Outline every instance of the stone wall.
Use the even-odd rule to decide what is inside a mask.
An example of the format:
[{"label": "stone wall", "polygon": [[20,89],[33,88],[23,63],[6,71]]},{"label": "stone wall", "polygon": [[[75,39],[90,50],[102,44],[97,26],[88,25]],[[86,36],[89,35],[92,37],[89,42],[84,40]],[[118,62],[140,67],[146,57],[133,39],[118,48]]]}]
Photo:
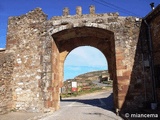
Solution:
[{"label": "stone wall", "polygon": [[[147,109],[151,109],[151,103],[156,101],[159,105],[160,99],[160,93],[159,95],[160,90],[160,86],[158,88],[158,84],[160,85],[160,79],[159,75],[160,65],[160,41],[159,43],[160,35],[159,36],[160,29],[160,25],[159,27],[160,19],[160,15],[159,17],[160,9],[160,5],[156,8],[144,18],[142,22],[140,31],[139,38],[137,45],[132,74],[129,90],[126,99],[126,101],[123,107],[125,112],[129,112],[133,113],[133,110],[136,111]],[[154,83],[155,80],[155,85]],[[136,107],[133,106],[138,106]]]},{"label": "stone wall", "polygon": [[[95,47],[101,51],[104,55],[108,61],[109,69],[110,74],[111,72],[111,78],[115,79],[114,80],[113,89],[114,87],[114,98],[116,107],[119,109],[122,107],[126,99],[128,88],[129,88],[131,79],[134,81],[138,79],[131,77],[133,66],[137,66],[135,65],[139,63],[134,63],[134,59],[136,54],[137,46],[138,42],[141,23],[141,19],[140,19],[133,17],[124,17],[118,16],[118,13],[108,13],[104,14],[95,14],[79,15],[79,14],[72,16],[60,16],[51,18],[48,22],[52,25],[50,29],[48,30],[49,32],[53,37],[56,42],[56,43],[59,48],[60,54],[64,54],[61,57],[63,65],[65,58],[71,50],[72,50],[78,46],[89,45]],[[98,32],[95,28],[99,28]],[[107,40],[110,42],[105,42],[105,40]],[[137,71],[136,74],[140,74]],[[114,34],[112,37],[112,33]],[[106,35],[109,34],[111,35]]]},{"label": "stone wall", "polygon": [[40,38],[44,34],[44,30],[45,31],[43,23],[46,19],[46,15],[42,12],[40,8],[38,8],[26,14],[18,17],[10,17],[8,23],[7,44],[7,52],[12,53],[15,55],[15,59],[14,63],[12,87],[13,97],[13,105],[15,109],[15,110],[28,111],[36,112],[43,111],[44,103],[44,97],[42,93],[45,87],[42,83],[43,66],[42,62],[43,42]]},{"label": "stone wall", "polygon": [[159,77],[160,73],[159,70],[160,72],[160,33],[159,35],[160,31],[160,15],[157,13],[160,13],[160,4],[152,14],[154,15],[154,18],[151,14],[150,16],[152,16],[152,19],[148,20],[149,24],[150,24],[151,34],[151,39],[153,42],[153,60],[154,64],[155,76],[156,87],[157,95],[157,100],[160,104],[160,75]]},{"label": "stone wall", "polygon": [[12,54],[3,52],[0,51],[0,114],[3,114],[10,111],[13,106],[12,103],[13,103],[12,98],[12,91],[13,85],[12,87],[13,80],[12,73],[13,75],[14,61],[14,56]]},{"label": "stone wall", "polygon": [[[128,91],[126,96],[124,105],[123,106],[123,112],[126,113],[126,112],[129,113],[137,112],[140,110],[145,108],[145,102],[153,100],[152,99],[152,90],[151,75],[149,67],[149,62],[148,57],[149,59],[148,48],[149,50],[148,45],[146,30],[146,25],[142,22],[140,30],[140,32],[137,44],[136,45],[136,49],[134,58],[134,62],[133,67],[131,73],[130,83],[128,87]],[[147,64],[148,62],[148,66]]]},{"label": "stone wall", "polygon": [[[125,108],[132,111],[139,108],[147,98],[149,100],[151,98],[151,82],[149,69],[144,67],[144,64],[148,57],[148,52],[146,26],[141,25],[141,19],[134,17],[124,17],[120,16],[116,13],[95,14],[95,9],[92,5],[90,8],[90,14],[84,15],[83,16],[81,7],[77,7],[76,15],[71,16],[67,7],[64,10],[63,16],[56,16],[48,20],[46,15],[38,8],[24,15],[17,17],[10,17],[8,22],[7,45],[7,49],[5,53],[1,52],[1,56],[5,56],[3,61],[12,61],[11,63],[7,63],[7,68],[12,74],[9,81],[6,86],[11,84],[12,92],[8,93],[10,102],[4,102],[4,108],[1,102],[0,107],[6,109],[14,109],[18,111],[39,112],[52,109],[59,109],[59,89],[62,85],[63,77],[63,67],[66,56],[76,47],[88,45],[95,47],[101,51],[108,61],[109,72],[113,81],[113,89],[115,108],[119,110]],[[160,58],[155,57],[156,64]],[[155,28],[154,31],[159,30],[159,26]],[[157,35],[158,31],[151,34]],[[156,21],[154,27],[159,23]],[[0,88],[4,88],[2,84]],[[158,40],[159,37],[154,40]],[[14,67],[8,67],[12,65]],[[1,72],[0,74],[6,74]],[[149,87],[145,87],[146,84]]]}]

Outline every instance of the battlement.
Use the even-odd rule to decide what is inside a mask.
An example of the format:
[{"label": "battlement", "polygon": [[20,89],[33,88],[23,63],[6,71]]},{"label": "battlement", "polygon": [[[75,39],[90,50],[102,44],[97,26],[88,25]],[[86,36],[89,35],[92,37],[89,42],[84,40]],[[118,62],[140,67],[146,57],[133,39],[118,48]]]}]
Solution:
[{"label": "battlement", "polygon": [[110,13],[100,13],[100,14],[95,12],[95,6],[91,5],[89,8],[89,14],[83,14],[82,12],[83,10],[81,6],[77,6],[76,9],[76,14],[74,15],[70,15],[70,9],[67,7],[66,6],[63,10],[62,16],[54,16],[50,19],[53,20],[58,20],[64,18],[69,18],[76,19],[83,18],[87,18],[102,17],[118,17],[119,15],[119,13],[118,12]]},{"label": "battlement", "polygon": [[[78,16],[82,15],[82,7],[81,6],[77,6],[76,9],[76,15],[80,15]],[[89,8],[91,16],[92,15],[96,14],[95,13],[95,6],[91,5]],[[69,14],[69,8],[65,7],[63,10],[63,16],[68,16]]]}]

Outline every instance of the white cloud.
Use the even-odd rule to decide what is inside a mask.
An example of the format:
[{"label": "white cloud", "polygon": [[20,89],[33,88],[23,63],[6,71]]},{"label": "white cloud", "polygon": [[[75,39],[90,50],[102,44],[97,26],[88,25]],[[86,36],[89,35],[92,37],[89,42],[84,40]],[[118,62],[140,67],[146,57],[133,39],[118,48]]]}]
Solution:
[{"label": "white cloud", "polygon": [[107,61],[104,55],[97,49],[93,47],[85,46],[83,47],[79,47],[70,52],[65,61],[65,65],[80,66],[108,66],[107,63]]},{"label": "white cloud", "polygon": [[93,47],[90,47],[86,46],[84,47],[79,47],[70,52],[65,61],[64,68],[64,80],[69,79],[71,79],[80,74],[82,74],[88,72],[100,70],[104,70],[108,68],[108,64],[104,55],[97,49]]}]

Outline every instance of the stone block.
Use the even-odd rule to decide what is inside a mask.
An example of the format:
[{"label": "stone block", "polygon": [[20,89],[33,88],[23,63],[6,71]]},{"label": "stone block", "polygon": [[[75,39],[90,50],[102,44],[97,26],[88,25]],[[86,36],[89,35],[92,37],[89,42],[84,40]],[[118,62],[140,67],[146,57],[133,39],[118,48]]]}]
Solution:
[{"label": "stone block", "polygon": [[125,65],[117,65],[117,70],[127,69],[127,66]]},{"label": "stone block", "polygon": [[77,6],[76,9],[76,15],[82,15],[82,7],[81,6]]},{"label": "stone block", "polygon": [[124,101],[125,100],[118,100],[118,106],[117,106],[119,109],[122,108]]},{"label": "stone block", "polygon": [[91,5],[90,8],[90,14],[93,15],[95,14],[95,6]]},{"label": "stone block", "polygon": [[131,76],[131,71],[129,70],[124,72],[123,71],[123,76]]},{"label": "stone block", "polygon": [[129,76],[117,76],[118,81],[127,80],[129,80]]},{"label": "stone block", "polygon": [[116,51],[115,51],[117,55],[119,54],[123,54],[125,52],[123,50],[119,48],[120,49],[116,49]]},{"label": "stone block", "polygon": [[45,108],[49,108],[52,107],[52,101],[48,100],[44,101],[44,106]]},{"label": "stone block", "polygon": [[119,60],[124,60],[124,55],[122,54],[116,54],[116,58],[117,62]]},{"label": "stone block", "polygon": [[118,93],[120,94],[125,93],[123,94],[127,94],[129,86],[130,85],[118,85]]}]

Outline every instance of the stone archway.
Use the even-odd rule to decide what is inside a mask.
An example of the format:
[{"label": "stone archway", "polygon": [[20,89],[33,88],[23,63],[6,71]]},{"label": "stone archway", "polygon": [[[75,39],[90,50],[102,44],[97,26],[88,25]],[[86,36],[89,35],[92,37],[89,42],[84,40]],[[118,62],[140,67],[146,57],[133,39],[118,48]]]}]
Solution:
[{"label": "stone archway", "polygon": [[[114,33],[110,31],[99,28],[91,27],[77,27],[75,28],[63,30],[59,32],[52,34],[52,35],[55,45],[57,48],[59,52],[59,60],[60,58],[59,67],[59,80],[57,80],[62,82],[63,79],[64,63],[66,56],[75,48],[80,46],[84,46],[86,45],[94,47],[100,50],[104,55],[108,61],[108,66],[109,72],[111,76],[111,79],[113,79],[114,83],[113,87],[114,101],[115,106],[117,103],[116,97],[114,96],[117,96],[116,89],[117,91],[116,80],[117,82],[116,73],[115,47],[114,43],[115,43],[114,37]],[[56,105],[57,106],[58,106],[58,104]]]},{"label": "stone archway", "polygon": [[[56,16],[47,21],[47,17],[40,8],[38,8],[24,15],[17,17],[10,17],[8,22],[7,43],[6,50],[3,54],[10,54],[13,58],[13,68],[11,72],[11,77],[9,78],[11,82],[12,94],[9,94],[11,101],[6,104],[8,110],[14,109],[18,110],[33,111],[45,111],[46,108],[52,108],[59,109],[59,88],[61,87],[63,74],[63,64],[66,56],[70,51],[76,47],[85,45],[89,45],[94,47],[100,50],[104,54],[108,61],[109,66],[109,70],[111,77],[114,81],[114,85],[113,87],[115,108],[121,110],[125,101],[130,101],[126,103],[128,103],[131,107],[134,102],[136,96],[140,97],[142,95],[132,93],[128,90],[130,89],[134,92],[134,87],[136,83],[136,78],[132,77],[132,75],[140,74],[132,70],[137,68],[133,66],[138,63],[135,63],[135,59],[140,29],[141,21],[135,17],[127,17],[119,16],[118,13],[110,13],[98,14],[92,13],[84,15],[80,14],[73,15],[73,16],[66,14],[62,16]],[[132,97],[126,98],[126,97],[128,93]],[[6,78],[7,74],[4,74],[4,78]],[[133,83],[130,83],[132,79]]]}]

